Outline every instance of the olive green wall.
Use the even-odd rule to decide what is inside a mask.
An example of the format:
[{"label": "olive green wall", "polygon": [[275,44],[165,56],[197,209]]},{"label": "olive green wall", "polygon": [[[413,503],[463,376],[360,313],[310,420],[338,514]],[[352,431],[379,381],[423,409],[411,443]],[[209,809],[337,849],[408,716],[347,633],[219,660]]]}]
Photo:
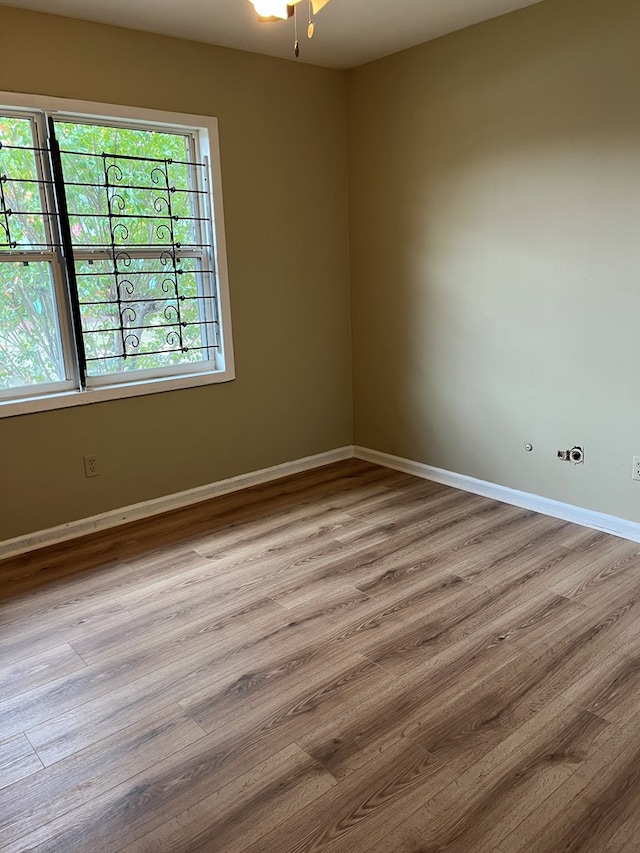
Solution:
[{"label": "olive green wall", "polygon": [[[631,480],[632,456],[640,453],[640,48],[640,3],[636,0],[546,0],[546,2],[359,68],[349,75],[349,164],[356,444],[640,522],[640,484]],[[556,460],[556,450],[575,444],[586,446],[587,464],[576,467]],[[533,454],[524,451],[526,441],[536,446]]]},{"label": "olive green wall", "polygon": [[[352,442],[351,355],[349,305],[346,143],[346,74],[164,37],[0,7],[0,89],[217,116],[219,120],[227,242],[237,379],[231,383],[0,420],[0,540],[345,445]],[[82,453],[97,453],[102,475],[88,481],[83,474]]]}]

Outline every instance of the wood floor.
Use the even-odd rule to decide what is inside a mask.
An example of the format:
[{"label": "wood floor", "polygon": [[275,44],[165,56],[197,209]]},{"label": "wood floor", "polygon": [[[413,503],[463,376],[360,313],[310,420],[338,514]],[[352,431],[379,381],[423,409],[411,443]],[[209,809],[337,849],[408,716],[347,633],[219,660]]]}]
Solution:
[{"label": "wood floor", "polygon": [[0,564],[0,850],[69,853],[241,853],[535,853],[640,851],[640,545],[352,460]]}]

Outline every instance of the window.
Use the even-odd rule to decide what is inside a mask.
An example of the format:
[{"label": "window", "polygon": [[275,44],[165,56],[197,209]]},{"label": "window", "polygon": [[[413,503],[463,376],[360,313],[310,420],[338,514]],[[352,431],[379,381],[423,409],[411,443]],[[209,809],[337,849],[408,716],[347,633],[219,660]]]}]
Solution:
[{"label": "window", "polygon": [[232,379],[233,371],[216,127],[213,119],[64,102],[60,100],[6,97],[0,116],[0,415],[9,414]]}]

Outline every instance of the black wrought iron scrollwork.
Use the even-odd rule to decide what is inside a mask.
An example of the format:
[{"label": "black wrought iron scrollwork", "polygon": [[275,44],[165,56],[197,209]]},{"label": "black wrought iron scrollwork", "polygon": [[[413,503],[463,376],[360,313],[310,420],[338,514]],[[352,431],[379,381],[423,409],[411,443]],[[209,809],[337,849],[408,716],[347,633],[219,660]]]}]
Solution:
[{"label": "black wrought iron scrollwork", "polygon": [[152,183],[157,185],[166,183],[166,166],[164,170],[161,167],[157,166],[151,170],[150,176]]},{"label": "black wrought iron scrollwork", "polygon": [[178,319],[179,315],[176,305],[170,304],[165,307],[163,314],[165,318],[168,322],[172,322]]},{"label": "black wrought iron scrollwork", "polygon": [[[109,224],[109,232],[111,240],[111,248],[113,263],[114,293],[119,321],[119,339],[122,357],[126,359],[127,351],[127,341],[129,337],[125,332],[124,314],[121,293],[122,284],[120,280],[120,272],[118,264],[118,259],[123,259],[118,252],[116,234],[121,233],[127,234],[124,243],[129,235],[129,231],[123,224],[116,221],[113,206],[113,198],[121,199],[122,205],[118,205],[118,209],[123,212],[126,208],[126,203],[123,196],[118,193],[109,192],[113,179],[121,183],[123,176],[123,172],[117,163],[107,164],[107,155],[102,153]],[[123,252],[124,258],[131,258]]]},{"label": "black wrought iron scrollwork", "polygon": [[166,341],[169,346],[175,349],[178,349],[183,352],[186,352],[187,350],[182,340],[181,327],[176,328],[169,331],[166,335]]},{"label": "black wrought iron scrollwork", "polygon": [[156,226],[155,232],[159,242],[162,243],[172,242],[172,229],[169,224],[162,222]]},{"label": "black wrought iron scrollwork", "polygon": [[133,353],[127,351],[127,347],[128,345],[134,349],[138,349],[140,345],[140,341],[139,336],[132,332],[130,332],[124,336],[124,346],[125,350],[123,358],[125,358]]},{"label": "black wrought iron scrollwork", "polygon": [[106,161],[109,155],[103,152],[102,156],[105,167],[105,174],[106,186],[113,185],[116,183],[121,183],[123,180],[123,174],[122,170],[118,164],[115,162],[106,167]]},{"label": "black wrought iron scrollwork", "polygon": [[137,319],[137,313],[134,308],[127,304],[122,310],[121,316],[121,320],[123,324],[128,323],[130,326],[134,324]]},{"label": "black wrought iron scrollwork", "polygon": [[127,251],[119,250],[115,254],[114,260],[116,264],[121,264],[127,268],[131,266],[132,260],[131,255]]},{"label": "black wrought iron scrollwork", "polygon": [[157,213],[160,214],[164,211],[167,211],[169,208],[169,202],[167,198],[161,197],[156,197],[153,202],[153,206]]},{"label": "black wrought iron scrollwork", "polygon": [[118,243],[128,243],[130,235],[129,228],[124,223],[118,222],[112,225],[111,232],[112,239],[114,246]]},{"label": "black wrought iron scrollwork", "polygon": [[[181,316],[178,276],[182,273],[177,261],[177,252],[180,244],[175,238],[174,223],[180,221],[172,208],[172,195],[176,192],[169,179],[169,167],[173,161],[169,160],[151,162],[149,174],[149,188],[154,187],[150,205],[153,212],[149,214],[135,210],[129,215],[125,190],[134,188],[123,183],[124,172],[118,162],[110,162],[111,156],[103,153],[104,175],[111,244],[110,248],[113,262],[114,298],[119,325],[122,358],[145,353],[141,341],[145,326],[135,328],[142,330],[140,335],[130,331],[140,316],[142,322],[148,314],[154,314],[156,306],[160,308],[167,328],[165,340],[171,351],[186,351],[182,333],[185,326]],[[122,245],[135,246],[131,230],[123,220],[153,221],[153,233],[160,249],[159,262],[166,269],[160,284],[160,293],[145,300],[137,292],[129,272],[123,275],[122,267],[130,268],[132,263],[131,251],[122,251]],[[134,298],[143,307],[140,311],[132,308],[125,296]],[[157,328],[158,324],[152,323],[145,328]],[[137,189],[145,185],[141,182],[135,185]]]},{"label": "black wrought iron scrollwork", "polygon": [[109,208],[112,212],[115,208],[123,212],[126,208],[126,203],[122,195],[118,193],[114,193],[108,197],[108,202]]},{"label": "black wrought iron scrollwork", "polygon": [[[185,353],[191,350],[209,350],[216,339],[217,309],[214,286],[208,288],[203,285],[206,276],[215,276],[214,269],[200,260],[214,251],[207,230],[208,217],[200,214],[206,193],[201,187],[203,182],[195,177],[197,170],[205,168],[205,164],[182,161],[176,165],[171,158],[162,159],[104,152],[96,157],[102,157],[103,187],[106,204],[103,212],[90,212],[86,216],[106,219],[105,235],[109,242],[103,246],[88,246],[108,254],[108,269],[81,271],[80,276],[101,276],[110,281],[110,287],[103,287],[104,296],[82,303],[96,322],[82,331],[84,335],[112,333],[118,341],[113,353],[90,355],[88,361],[118,358],[123,359],[158,354]],[[184,170],[180,180],[173,180],[172,167],[190,170],[189,187],[176,186],[184,182]],[[193,338],[195,328],[200,338],[200,347]],[[165,332],[161,337],[151,334],[151,330]],[[183,239],[186,232],[191,235],[186,246]],[[185,206],[184,193],[192,194]],[[191,258],[185,270],[184,257]],[[194,215],[184,215],[189,208]]]}]

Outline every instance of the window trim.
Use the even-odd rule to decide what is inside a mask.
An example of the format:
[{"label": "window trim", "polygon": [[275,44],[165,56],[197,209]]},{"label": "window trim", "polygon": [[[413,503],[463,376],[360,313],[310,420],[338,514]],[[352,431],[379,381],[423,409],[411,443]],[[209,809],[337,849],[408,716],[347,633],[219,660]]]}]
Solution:
[{"label": "window trim", "polygon": [[213,248],[215,255],[219,300],[221,351],[224,362],[224,370],[187,372],[189,368],[179,376],[150,377],[107,385],[93,385],[85,389],[61,390],[53,393],[39,392],[36,385],[28,395],[7,399],[0,394],[0,418],[144,395],[232,381],[235,375],[223,205],[218,126],[217,118],[213,117],[102,103],[28,94],[0,92],[0,104],[9,110],[44,111],[54,117],[104,121],[115,120],[129,123],[133,127],[149,128],[153,126],[190,132],[199,136],[200,153],[209,166],[210,193],[209,202],[213,219],[212,226]]}]

